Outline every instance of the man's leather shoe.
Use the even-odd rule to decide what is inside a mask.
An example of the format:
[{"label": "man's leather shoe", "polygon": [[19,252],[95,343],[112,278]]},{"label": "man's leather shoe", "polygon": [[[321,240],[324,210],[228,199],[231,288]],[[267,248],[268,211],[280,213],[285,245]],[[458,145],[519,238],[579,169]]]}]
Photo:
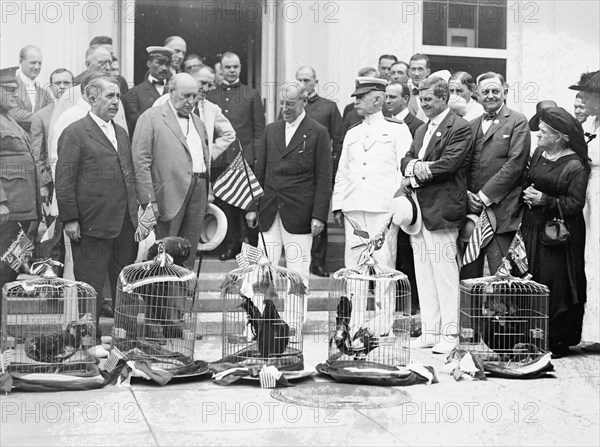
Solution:
[{"label": "man's leather shoe", "polygon": [[114,318],[114,311],[112,306],[113,305],[107,302],[105,302],[102,304],[100,316],[110,318]]},{"label": "man's leather shoe", "polygon": [[311,273],[320,277],[328,277],[330,276],[328,272],[324,270],[324,268],[320,266],[319,266],[311,269]]},{"label": "man's leather shoe", "polygon": [[234,250],[232,249],[226,249],[220,256],[220,260],[223,261],[234,259],[235,259],[236,254]]}]

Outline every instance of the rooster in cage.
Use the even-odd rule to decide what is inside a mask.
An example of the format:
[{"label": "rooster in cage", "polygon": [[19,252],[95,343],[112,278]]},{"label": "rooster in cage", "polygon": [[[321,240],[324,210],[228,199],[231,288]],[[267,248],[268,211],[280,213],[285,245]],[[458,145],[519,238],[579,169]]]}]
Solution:
[{"label": "rooster in cage", "polygon": [[95,326],[90,314],[87,314],[79,320],[69,322],[63,331],[35,336],[26,340],[24,349],[27,357],[38,362],[47,363],[63,363],[79,351],[83,349],[83,346],[92,344],[92,338]]},{"label": "rooster in cage", "polygon": [[333,343],[334,343],[340,352],[347,355],[351,355],[353,352],[349,326],[352,309],[352,301],[346,296],[341,296],[337,307],[336,328],[330,339],[329,344],[330,350]]},{"label": "rooster in cage", "polygon": [[367,354],[379,346],[379,338],[389,336],[392,331],[393,325],[393,316],[390,320],[389,310],[382,309],[381,302],[376,302],[378,309],[373,318],[360,324],[359,328],[354,335],[352,341],[352,348],[356,355],[356,359],[364,359]]},{"label": "rooster in cage", "polygon": [[511,300],[504,300],[497,297],[493,296],[487,298],[484,302],[482,308],[482,313],[483,317],[477,319],[477,330],[480,335],[483,342],[493,351],[501,351],[498,353],[507,355],[519,344],[525,341],[522,320],[517,320],[518,308]]},{"label": "rooster in cage", "polygon": [[281,317],[274,303],[271,299],[264,299],[264,310],[258,325],[256,337],[258,347],[261,357],[267,358],[273,355],[283,354],[285,351],[289,342],[290,331],[289,326]]},{"label": "rooster in cage", "polygon": [[255,340],[258,332],[260,319],[262,318],[261,313],[257,306],[253,303],[252,299],[242,294],[239,294],[244,302],[237,307],[244,309],[247,314],[247,324],[250,328],[252,335],[251,340]]}]

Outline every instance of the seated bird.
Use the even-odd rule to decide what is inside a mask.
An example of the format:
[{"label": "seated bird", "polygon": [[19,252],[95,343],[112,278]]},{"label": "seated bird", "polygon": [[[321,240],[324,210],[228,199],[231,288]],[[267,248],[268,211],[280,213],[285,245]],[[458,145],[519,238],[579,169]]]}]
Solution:
[{"label": "seated bird", "polygon": [[368,353],[379,346],[379,338],[388,336],[392,330],[394,320],[393,315],[389,310],[382,309],[380,302],[376,302],[378,309],[373,318],[361,323],[352,340],[352,347],[355,352],[358,352],[356,358],[364,359]]},{"label": "seated bird", "polygon": [[261,318],[261,313],[257,306],[253,303],[252,299],[242,294],[240,294],[243,301],[238,307],[242,308],[246,311],[247,315],[247,322],[251,329],[252,335],[252,340],[255,340],[257,335],[259,326],[259,322]]},{"label": "seated bird", "polygon": [[336,329],[330,338],[329,347],[334,343],[340,352],[347,355],[352,355],[352,344],[349,329],[349,325],[352,309],[352,303],[349,297],[342,295],[337,306]]},{"label": "seated bird", "polygon": [[476,329],[481,336],[482,341],[491,349],[501,354],[510,355],[517,344],[527,342],[527,328],[525,327],[526,321],[517,317],[518,310],[515,304],[509,300],[505,301],[497,296],[486,299],[482,307],[482,313],[483,317],[477,319]]},{"label": "seated bird", "polygon": [[258,347],[261,357],[265,358],[284,353],[289,342],[290,329],[288,324],[281,319],[280,315],[275,306],[274,302],[270,299],[264,299],[264,309],[258,327],[256,336]]},{"label": "seated bird", "polygon": [[148,259],[153,259],[157,256],[160,243],[164,245],[165,252],[171,256],[175,265],[182,266],[189,256],[192,248],[190,242],[185,238],[173,236],[169,236],[162,239],[158,240],[149,248],[147,253]]}]

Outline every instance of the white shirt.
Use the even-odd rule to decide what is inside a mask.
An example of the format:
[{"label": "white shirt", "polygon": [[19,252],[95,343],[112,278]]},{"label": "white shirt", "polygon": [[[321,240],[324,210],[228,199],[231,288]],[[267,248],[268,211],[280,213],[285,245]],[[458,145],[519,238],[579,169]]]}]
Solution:
[{"label": "white shirt", "polygon": [[424,137],[422,146],[419,151],[418,156],[419,159],[423,159],[428,145],[434,133],[439,125],[446,117],[451,110],[448,108],[442,112],[435,117],[431,119],[428,125],[427,131]]},{"label": "white shirt", "polygon": [[20,68],[15,72],[19,77],[25,86],[25,89],[30,101],[31,105],[31,112],[34,112],[36,104],[36,86],[37,82],[36,82],[25,75]]},{"label": "white shirt", "polygon": [[408,107],[401,111],[401,112],[394,116],[395,119],[405,121],[405,119],[409,113],[409,112]]},{"label": "white shirt", "polygon": [[499,109],[495,112],[494,113],[494,118],[490,120],[488,120],[484,119],[484,116],[482,116],[482,131],[484,135],[485,135],[491,126],[495,119],[500,109]]},{"label": "white shirt", "polygon": [[179,124],[187,143],[192,160],[192,171],[195,173],[206,173],[206,167],[204,158],[202,142],[201,138],[194,125],[192,117],[184,118],[179,117],[176,110],[173,106],[170,100],[168,102]]},{"label": "white shirt", "polygon": [[[163,84],[153,84],[153,85],[161,96],[162,95],[164,94],[165,85],[166,83],[163,79]],[[154,80],[155,81],[161,82],[161,81],[151,75],[148,75],[148,79],[151,84]]]},{"label": "white shirt", "polygon": [[286,147],[288,146],[300,123],[304,118],[306,115],[306,111],[305,113],[304,108],[302,112],[298,117],[298,118],[291,123],[286,122],[285,129],[285,139]]},{"label": "white shirt", "polygon": [[116,137],[116,133],[112,121],[107,122],[92,112],[90,110],[90,116],[102,130],[109,140],[117,152],[118,150],[118,145]]}]

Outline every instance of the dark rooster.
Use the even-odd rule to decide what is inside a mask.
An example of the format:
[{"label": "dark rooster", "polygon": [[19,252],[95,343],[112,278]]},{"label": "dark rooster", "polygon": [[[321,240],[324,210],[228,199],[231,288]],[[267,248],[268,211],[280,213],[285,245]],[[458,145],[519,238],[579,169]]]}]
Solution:
[{"label": "dark rooster", "polygon": [[354,336],[352,342],[352,347],[356,355],[356,359],[364,359],[367,354],[379,346],[379,337],[388,337],[392,330],[394,319],[393,312],[383,309],[380,302],[376,302],[378,309],[373,318],[361,324]]},{"label": "dark rooster", "polygon": [[518,309],[510,300],[505,301],[497,297],[493,297],[486,300],[482,308],[482,313],[483,317],[478,319],[478,330],[484,343],[503,358],[512,354],[514,349],[517,344],[527,342],[527,320],[517,317]]},{"label": "dark rooster", "polygon": [[191,244],[186,238],[171,236],[173,237],[166,237],[157,241],[149,248],[147,253],[148,259],[154,259],[158,254],[158,248],[161,242],[164,246],[165,252],[171,256],[175,265],[182,266],[189,256],[191,249]]},{"label": "dark rooster", "polygon": [[26,356],[38,362],[49,363],[63,363],[79,351],[83,349],[83,342],[86,337],[91,341],[94,331],[94,324],[89,317],[84,317],[77,321],[72,321],[67,324],[66,330],[56,333],[43,334],[27,339],[24,347]]},{"label": "dark rooster", "polygon": [[273,301],[269,299],[264,299],[264,309],[257,331],[257,341],[258,347],[261,357],[266,358],[284,353],[288,345],[290,332],[288,324],[282,320],[277,310]]},{"label": "dark rooster", "polygon": [[262,317],[260,311],[250,298],[242,294],[240,294],[243,301],[238,307],[242,308],[246,311],[248,320],[247,321],[251,328],[252,335],[252,340],[255,340],[257,335],[260,321]]},{"label": "dark rooster", "polygon": [[349,326],[352,309],[352,301],[346,296],[341,296],[337,306],[336,329],[330,338],[329,345],[330,349],[333,342],[342,354],[351,355],[352,353],[352,343],[349,330]]}]

